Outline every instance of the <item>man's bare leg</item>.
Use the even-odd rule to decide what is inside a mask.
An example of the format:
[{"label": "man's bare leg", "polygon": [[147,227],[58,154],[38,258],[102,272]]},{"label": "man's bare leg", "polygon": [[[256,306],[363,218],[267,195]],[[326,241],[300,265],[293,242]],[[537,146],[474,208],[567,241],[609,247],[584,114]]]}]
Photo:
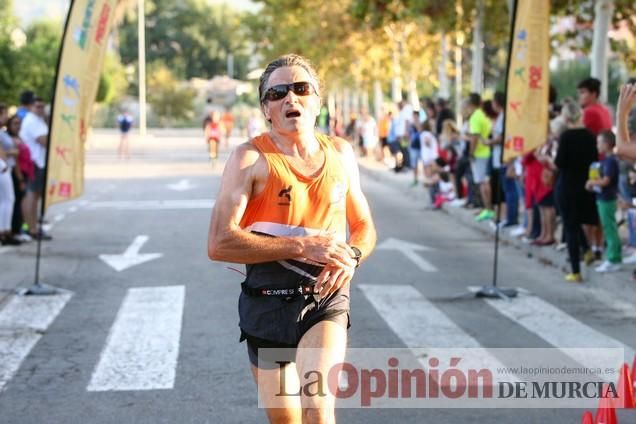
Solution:
[{"label": "man's bare leg", "polygon": [[[296,366],[301,386],[305,386],[301,397],[302,409],[302,424],[335,424],[335,395],[328,389],[328,376],[331,369],[344,361],[347,341],[347,330],[337,323],[330,321],[322,321],[314,326],[304,335],[299,344],[296,359]],[[319,388],[316,382],[317,376],[321,376],[323,385]],[[322,392],[324,396],[313,395],[318,389]]]},{"label": "man's bare leg", "polygon": [[[273,424],[302,424],[300,396],[275,396],[283,392],[291,394],[299,392],[299,385],[295,363],[289,363],[282,368],[268,369],[260,369],[252,365],[251,370],[258,389],[261,404],[264,405],[269,422]],[[284,377],[284,387],[281,387],[281,373]]]}]

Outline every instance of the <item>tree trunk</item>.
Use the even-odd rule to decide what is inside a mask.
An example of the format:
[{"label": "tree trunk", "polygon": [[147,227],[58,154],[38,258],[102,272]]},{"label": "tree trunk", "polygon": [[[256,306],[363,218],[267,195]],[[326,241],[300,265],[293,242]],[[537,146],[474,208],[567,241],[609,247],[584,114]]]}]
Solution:
[{"label": "tree trunk", "polygon": [[383,100],[383,96],[382,89],[380,81],[376,79],[373,84],[374,106],[374,115],[378,123],[382,115]]},{"label": "tree trunk", "polygon": [[400,55],[400,45],[396,41],[393,53],[393,68],[392,91],[392,100],[395,104],[402,100],[402,87],[401,78]]},{"label": "tree trunk", "polygon": [[593,33],[593,42],[591,56],[591,75],[601,81],[601,91],[599,100],[604,103],[607,101],[609,41],[608,35],[611,20],[614,8],[614,0],[596,0],[595,7],[595,13]]},{"label": "tree trunk", "polygon": [[448,49],[446,33],[442,31],[441,38],[441,60],[440,60],[438,72],[440,84],[438,93],[438,97],[448,99],[450,92],[447,70]]},{"label": "tree trunk", "polygon": [[351,90],[347,88],[345,88],[343,94],[343,124],[345,128],[349,124],[352,110],[351,107],[352,104],[351,99]]},{"label": "tree trunk", "polygon": [[473,59],[472,63],[471,86],[471,92],[481,93],[483,89],[483,70],[484,66],[483,55],[483,21],[483,0],[477,0],[475,15],[475,19],[473,31],[473,38],[472,53]]},{"label": "tree trunk", "polygon": [[420,104],[418,95],[417,91],[416,80],[411,76],[409,76],[408,91],[408,100],[411,105],[413,108],[413,110],[419,110],[420,108]]}]

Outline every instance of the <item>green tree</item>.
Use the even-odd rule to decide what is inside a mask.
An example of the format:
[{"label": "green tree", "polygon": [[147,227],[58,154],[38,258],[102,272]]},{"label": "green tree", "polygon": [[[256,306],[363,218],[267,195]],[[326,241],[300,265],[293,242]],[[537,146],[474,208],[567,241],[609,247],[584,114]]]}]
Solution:
[{"label": "green tree", "polygon": [[36,21],[26,30],[27,42],[18,52],[15,83],[19,92],[27,89],[32,90],[47,101],[51,100],[53,92],[55,75],[61,42],[62,30],[60,22],[54,21]]},{"label": "green tree", "polygon": [[160,125],[165,126],[174,126],[184,121],[192,121],[194,110],[193,100],[197,93],[191,88],[178,81],[168,67],[156,61],[150,68],[148,80],[148,101],[151,106],[153,113],[158,117]]},{"label": "green tree", "polygon": [[[178,79],[189,79],[194,77],[207,78],[226,73],[228,55],[232,53],[234,60],[234,77],[244,78],[247,72],[249,57],[247,47],[247,35],[242,24],[243,14],[224,5],[214,6],[200,0],[185,0],[178,2],[171,0],[146,0],[146,46],[148,63],[162,62],[172,70]],[[138,59],[137,16],[130,10],[124,17],[118,32],[120,54],[124,64],[136,64]]]}]

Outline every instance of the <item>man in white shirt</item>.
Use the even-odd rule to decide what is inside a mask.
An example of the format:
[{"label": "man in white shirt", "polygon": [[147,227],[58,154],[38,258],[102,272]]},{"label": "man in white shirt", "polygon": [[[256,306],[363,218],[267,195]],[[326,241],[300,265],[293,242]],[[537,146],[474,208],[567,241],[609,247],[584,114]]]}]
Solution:
[{"label": "man in white shirt", "polygon": [[[25,204],[25,220],[29,228],[30,237],[38,237],[37,216],[37,212],[38,204],[44,192],[44,187],[46,160],[46,155],[48,140],[48,126],[44,118],[45,114],[45,105],[42,99],[36,98],[29,111],[26,115],[22,123],[19,135],[22,140],[28,147],[35,166],[35,179],[27,184],[27,193],[24,200]],[[42,240],[48,240],[52,239],[49,235],[42,233]]]},{"label": "man in white shirt", "polygon": [[412,106],[403,100],[398,103],[399,111],[397,118],[396,135],[400,147],[400,151],[396,153],[396,167],[394,171],[399,172],[404,166],[408,166],[410,162],[408,149],[410,140],[409,139],[409,131],[411,124],[413,112]]}]

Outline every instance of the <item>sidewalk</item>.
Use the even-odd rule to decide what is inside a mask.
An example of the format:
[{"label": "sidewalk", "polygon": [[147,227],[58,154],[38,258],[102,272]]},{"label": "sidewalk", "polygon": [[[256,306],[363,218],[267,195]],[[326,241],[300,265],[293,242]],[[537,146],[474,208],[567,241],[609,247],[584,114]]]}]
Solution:
[{"label": "sidewalk", "polygon": [[[610,294],[619,294],[623,299],[636,304],[636,282],[632,278],[632,271],[636,269],[636,265],[624,265],[623,271],[614,273],[602,274],[595,272],[593,268],[601,262],[596,262],[590,266],[582,265],[582,273],[584,280],[583,287],[590,290],[596,297]],[[357,158],[361,173],[379,182],[393,186],[398,192],[404,194],[414,200],[418,206],[429,205],[428,194],[421,185],[411,186],[413,179],[411,172],[395,173],[384,165],[371,158]],[[570,285],[575,284],[564,281],[562,277],[569,269],[566,250],[557,251],[555,247],[539,247],[524,243],[520,238],[513,237],[506,231],[500,231],[500,245],[514,248],[520,254],[530,258],[534,258],[539,264],[554,267],[554,272],[562,280],[562,284]],[[475,229],[494,241],[495,230],[492,222],[475,222],[473,211],[445,204],[439,213],[446,213],[462,224]]]}]

